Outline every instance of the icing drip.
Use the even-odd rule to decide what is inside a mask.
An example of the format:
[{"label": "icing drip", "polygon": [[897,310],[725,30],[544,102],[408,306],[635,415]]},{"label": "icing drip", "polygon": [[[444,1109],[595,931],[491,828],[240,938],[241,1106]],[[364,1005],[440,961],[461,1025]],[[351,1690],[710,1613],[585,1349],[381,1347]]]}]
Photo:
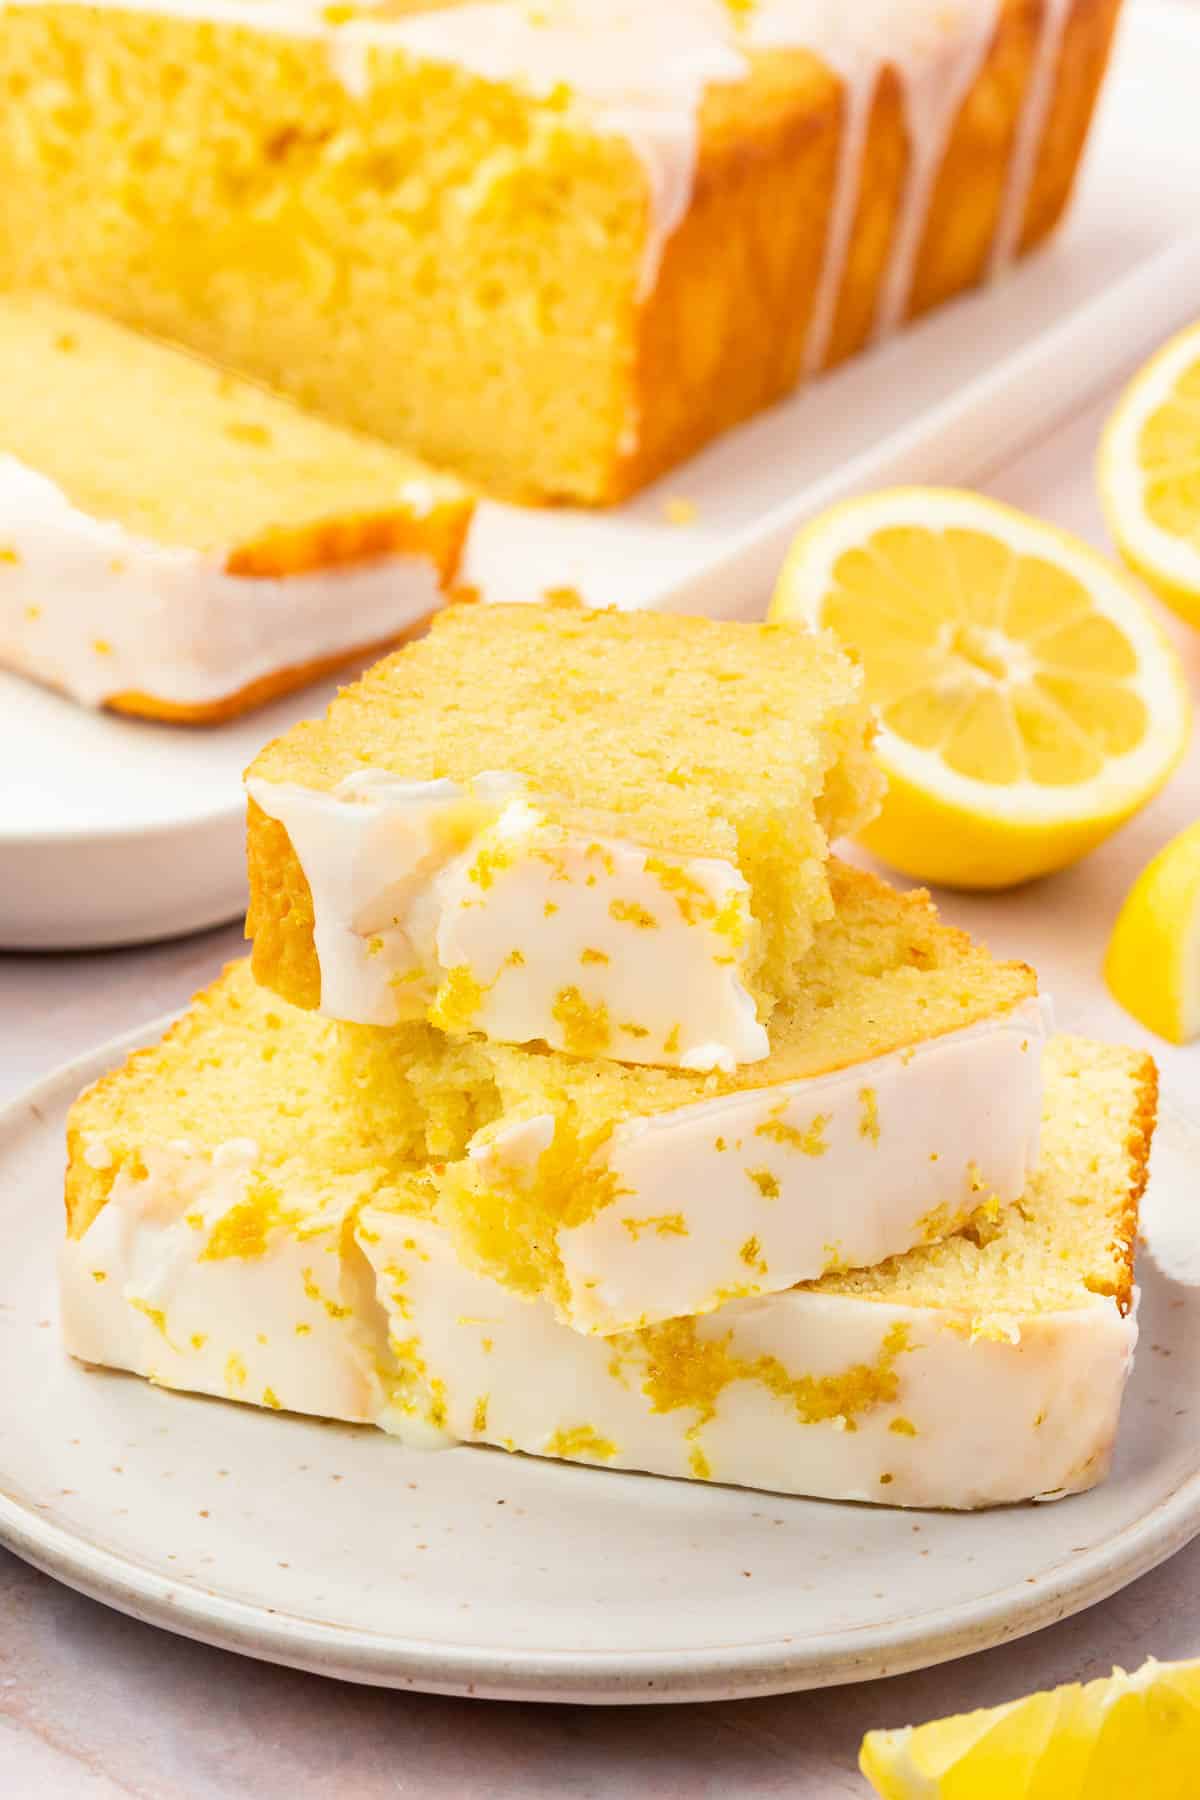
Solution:
[{"label": "icing drip", "polygon": [[985,60],[994,31],[995,5],[969,5],[961,33],[948,33],[935,54],[914,59],[902,71],[909,150],[909,163],[901,209],[894,228],[889,263],[880,293],[874,326],[877,338],[893,330],[904,321],[911,296],[914,273],[939,171],[960,109]]},{"label": "icing drip", "polygon": [[[699,110],[708,85],[745,78],[749,53],[803,47],[824,63],[841,81],[843,106],[837,174],[804,361],[807,374],[822,368],[829,353],[860,194],[872,103],[885,68],[896,69],[903,96],[909,168],[877,302],[873,333],[882,337],[904,321],[938,176],[958,113],[989,54],[1002,0],[763,0],[743,14],[711,0],[679,0],[660,8],[614,7],[611,0],[554,0],[538,10],[475,3],[386,25],[368,18],[365,31],[428,55],[458,62],[490,80],[519,79],[536,92],[564,85],[601,128],[626,138],[646,170],[649,220],[638,292],[642,300],[653,291],[666,245],[691,203],[697,152]],[[1047,109],[1069,0],[1048,0],[1037,65],[1022,114],[992,267],[999,267],[1013,255]]]},{"label": "icing drip", "polygon": [[1033,74],[1027,91],[1012,156],[1004,198],[991,253],[990,274],[997,275],[1017,256],[1037,160],[1055,91],[1055,79],[1073,0],[1045,0],[1040,38]]},{"label": "icing drip", "polygon": [[[824,254],[805,350],[805,373],[819,372],[828,359],[860,197],[872,106],[884,69],[894,66],[900,78],[909,146],[909,171],[876,309],[875,336],[882,336],[902,323],[911,300],[913,278],[938,176],[959,111],[987,58],[999,15],[999,0],[966,0],[955,12],[923,10],[902,0],[862,0],[848,16],[836,7],[811,8],[805,20],[808,45],[840,79],[843,89],[839,153]],[[1072,0],[1046,0],[1033,72],[1023,102],[988,270],[996,275],[1015,258],[1051,102]],[[781,0],[758,21],[753,36],[759,47],[781,46],[796,38],[796,7]]]},{"label": "icing drip", "polygon": [[872,100],[882,69],[895,66],[903,86],[910,166],[875,323],[880,334],[904,318],[933,190],[953,123],[990,47],[1001,0],[765,0],[743,11],[714,0],[677,0],[653,7],[603,0],[550,0],[537,7],[476,2],[400,20],[373,16],[369,7],[346,29],[336,61],[356,92],[370,81],[363,62],[349,51],[384,42],[470,69],[486,80],[519,81],[536,94],[565,89],[598,129],[625,137],[644,167],[648,190],[648,223],[638,293],[643,300],[654,289],[666,244],[688,210],[694,185],[700,106],[708,86],[745,79],[750,52],[804,48],[826,64],[842,82],[844,110],[839,161],[824,258],[806,352],[806,368],[817,369],[827,353],[853,228]]},{"label": "icing drip", "polygon": [[854,225],[877,73],[877,69],[868,80],[844,66],[837,71],[843,82],[842,115],[838,163],[820,275],[805,347],[804,373],[812,375],[823,367],[829,351]]}]

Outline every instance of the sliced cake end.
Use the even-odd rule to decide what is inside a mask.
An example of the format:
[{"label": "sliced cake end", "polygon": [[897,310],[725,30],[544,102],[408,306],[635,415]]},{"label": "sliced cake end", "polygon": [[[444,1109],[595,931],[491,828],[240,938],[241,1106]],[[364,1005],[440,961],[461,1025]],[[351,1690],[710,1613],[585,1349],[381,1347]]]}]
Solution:
[{"label": "sliced cake end", "polygon": [[255,384],[167,345],[42,294],[0,294],[0,344],[6,368],[0,403],[0,661],[91,704],[182,721],[210,722],[238,713],[360,653],[398,640],[435,610],[454,571],[472,510],[465,490],[398,451],[317,419]]}]

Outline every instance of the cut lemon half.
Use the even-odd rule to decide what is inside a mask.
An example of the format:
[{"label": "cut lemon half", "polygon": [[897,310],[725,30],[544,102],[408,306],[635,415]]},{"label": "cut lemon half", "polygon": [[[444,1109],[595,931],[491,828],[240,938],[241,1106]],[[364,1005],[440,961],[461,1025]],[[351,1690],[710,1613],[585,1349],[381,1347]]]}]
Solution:
[{"label": "cut lemon half", "polygon": [[839,504],[803,529],[791,547],[769,613],[828,627],[860,657],[880,722],[877,750],[890,782],[881,812],[862,834],[864,846],[909,876],[966,888],[1003,888],[1068,865],[1098,844],[1155,794],[1175,766],[1187,741],[1189,706],[1179,659],[1130,581],[1100,555],[1066,533],[980,495],[910,487]]},{"label": "cut lemon half", "polygon": [[1115,1669],[1112,1676],[1083,1685],[1075,1683],[991,1709],[960,1715],[915,1728],[868,1733],[860,1751],[860,1769],[884,1800],[1193,1800],[1200,1763],[1200,1662],[1160,1664],[1150,1661],[1134,1674]]},{"label": "cut lemon half", "polygon": [[1116,406],[1102,438],[1098,467],[1100,492],[1109,527],[1124,557],[1169,606],[1193,624],[1200,624],[1200,323],[1169,342],[1136,376]]},{"label": "cut lemon half", "polygon": [[1169,1041],[1182,1044],[1200,1036],[1200,826],[1199,822],[1176,836],[1145,868],[1132,887],[1121,910],[1108,947],[1104,971],[1113,996],[1139,1021]]}]

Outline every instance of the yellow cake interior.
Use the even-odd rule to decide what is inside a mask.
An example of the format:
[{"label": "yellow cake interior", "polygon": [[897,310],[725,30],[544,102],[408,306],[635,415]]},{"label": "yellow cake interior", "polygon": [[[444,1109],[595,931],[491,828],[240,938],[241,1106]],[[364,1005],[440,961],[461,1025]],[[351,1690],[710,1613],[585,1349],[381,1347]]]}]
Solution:
[{"label": "yellow cake interior", "polygon": [[[289,1195],[312,1193],[314,1173],[329,1192],[344,1186],[358,1199],[385,1189],[424,1157],[425,1131],[415,1106],[394,1090],[367,1091],[342,1080],[342,1051],[335,1026],[285,1005],[253,982],[247,962],[235,963],[196,999],[159,1044],[133,1054],[120,1069],[101,1079],[75,1103],[68,1125],[67,1209],[70,1234],[80,1237],[104,1204],[122,1169],[143,1180],[146,1149],[183,1141],[204,1153],[234,1139],[254,1142],[256,1190],[264,1226],[286,1211]],[[470,1095],[462,1095],[461,1131],[470,1132]]]},{"label": "yellow cake interior", "polygon": [[[568,78],[537,85],[479,77],[458,61],[405,49],[417,3],[243,6],[214,17],[58,0],[11,0],[1,28],[0,283],[47,286],[220,359],[359,429],[408,445],[495,491],[527,500],[607,504],[623,497],[796,387],[827,259],[837,248],[833,200],[841,184],[855,203],[820,367],[839,361],[871,340],[893,258],[916,235],[912,272],[898,312],[910,317],[987,278],[1030,103],[1038,97],[1042,35],[1061,17],[1041,136],[1016,201],[1012,251],[1028,250],[1057,222],[1072,187],[1120,0],[1073,0],[1064,8],[997,0],[991,40],[973,57],[975,6],[943,8],[946,44],[968,55],[962,105],[938,128],[937,101],[956,71],[921,66],[908,86],[888,58],[886,8],[861,46],[866,119],[859,135],[849,83],[819,54],[788,43],[751,52],[673,110],[670,80],[655,94],[655,66],[637,70],[631,100],[671,115],[681,139],[681,217],[664,216],[651,172],[627,130],[596,117]],[[757,7],[713,4],[709,49],[744,49]],[[550,34],[571,5],[516,3]],[[924,173],[933,178],[915,226],[904,218],[905,198]],[[660,226],[668,238],[645,287],[647,245]],[[935,167],[914,168],[920,147]]]},{"label": "yellow cake interior", "polygon": [[466,496],[454,481],[432,473],[411,456],[310,416],[255,383],[42,293],[0,294],[0,351],[5,373],[0,390],[0,449],[51,480],[80,511],[159,544],[224,554],[231,569],[241,573],[285,573],[295,560],[340,562],[424,544],[443,568],[465,524]]}]

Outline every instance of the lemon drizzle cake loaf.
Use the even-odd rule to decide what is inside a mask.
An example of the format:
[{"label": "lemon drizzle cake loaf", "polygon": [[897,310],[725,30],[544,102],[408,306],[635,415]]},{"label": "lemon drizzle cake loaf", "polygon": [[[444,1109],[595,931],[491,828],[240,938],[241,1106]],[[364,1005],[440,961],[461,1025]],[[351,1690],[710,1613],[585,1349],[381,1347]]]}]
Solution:
[{"label": "lemon drizzle cake loaf", "polygon": [[288,999],[344,1020],[383,1025],[426,1015],[439,1028],[638,1062],[705,1069],[764,1058],[770,1009],[830,904],[826,867],[829,841],[870,817],[880,792],[858,672],[829,639],[795,629],[549,606],[450,607],[424,639],[383,662],[338,697],[322,722],[301,723],[261,753],[248,772],[250,909],[256,975]]},{"label": "lemon drizzle cake loaf", "polygon": [[435,609],[454,568],[471,513],[462,489],[401,453],[315,419],[246,380],[44,295],[0,295],[0,662],[90,703],[151,716],[201,721],[227,717],[346,660],[352,653],[393,641]]},{"label": "lemon drizzle cake loaf", "polygon": [[79,1099],[69,1120],[68,1233],[60,1264],[66,1347],[84,1360],[134,1370],[163,1385],[383,1426],[412,1442],[482,1441],[549,1456],[796,1492],[913,1505],[968,1507],[1085,1489],[1104,1476],[1136,1335],[1132,1312],[1133,1245],[1154,1112],[1154,1066],[1142,1056],[1061,1037],[1047,1047],[1042,1160],[1021,1203],[986,1227],[879,1266],[602,1341],[582,1336],[461,1263],[426,1206],[428,1189],[403,1112],[344,1082],[337,1027],[271,1002],[242,972],[203,995],[160,1047],[139,1053]]},{"label": "lemon drizzle cake loaf", "polygon": [[612,502],[875,336],[992,273],[1052,228],[1069,196],[1120,0],[670,0],[507,0],[457,6],[304,4],[304,0],[149,0],[122,6],[7,0],[1,23],[0,281],[44,283],[244,368],[317,408],[522,498]]}]

